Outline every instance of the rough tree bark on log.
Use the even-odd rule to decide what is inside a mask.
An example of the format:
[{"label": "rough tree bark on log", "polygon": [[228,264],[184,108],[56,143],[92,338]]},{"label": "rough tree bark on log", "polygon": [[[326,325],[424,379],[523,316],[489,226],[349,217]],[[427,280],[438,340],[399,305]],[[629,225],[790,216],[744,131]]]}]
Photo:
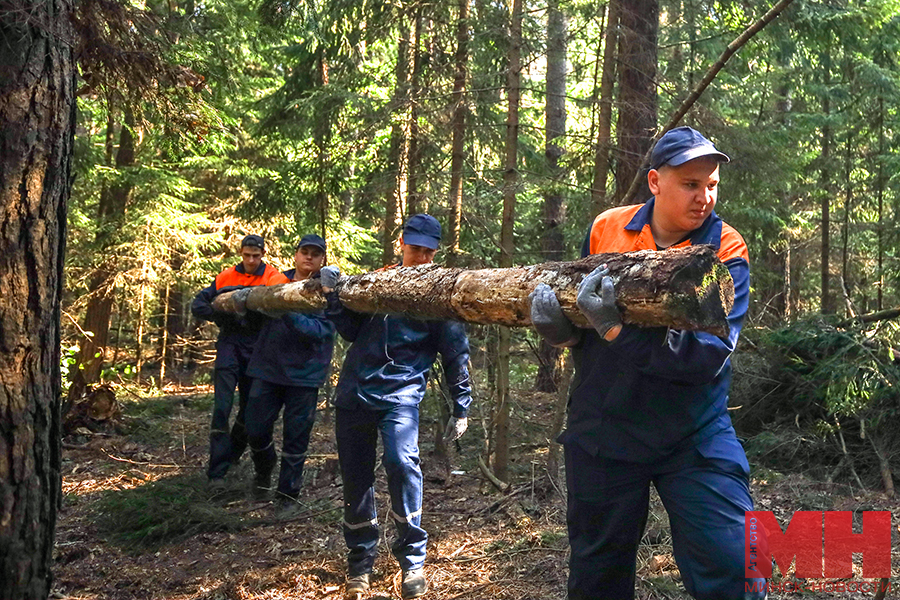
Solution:
[{"label": "rough tree bark on log", "polygon": [[[342,278],[336,289],[344,305],[351,310],[364,313],[397,313],[425,319],[450,319],[473,323],[512,326],[530,326],[528,295],[538,283],[546,283],[553,288],[567,317],[580,327],[591,327],[576,305],[577,287],[582,278],[600,264],[607,263],[616,286],[617,298],[624,322],[646,327],[657,326],[706,331],[723,337],[728,333],[727,316],[733,305],[734,293],[732,277],[711,246],[699,245],[661,251],[646,250],[627,253],[596,254],[573,262],[551,262],[531,266],[502,269],[465,270],[431,265],[395,268]],[[324,309],[325,303],[318,280],[254,288],[248,296],[247,308],[251,310],[307,312]],[[214,306],[218,311],[235,312],[230,292],[215,298]]]}]

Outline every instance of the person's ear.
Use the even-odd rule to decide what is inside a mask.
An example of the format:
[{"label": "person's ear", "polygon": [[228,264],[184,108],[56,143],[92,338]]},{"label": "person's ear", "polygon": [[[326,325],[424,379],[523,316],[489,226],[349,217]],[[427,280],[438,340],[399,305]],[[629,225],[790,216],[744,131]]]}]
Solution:
[{"label": "person's ear", "polygon": [[659,191],[659,171],[655,169],[650,169],[647,176],[648,178],[648,186],[650,190],[654,195],[658,195]]}]

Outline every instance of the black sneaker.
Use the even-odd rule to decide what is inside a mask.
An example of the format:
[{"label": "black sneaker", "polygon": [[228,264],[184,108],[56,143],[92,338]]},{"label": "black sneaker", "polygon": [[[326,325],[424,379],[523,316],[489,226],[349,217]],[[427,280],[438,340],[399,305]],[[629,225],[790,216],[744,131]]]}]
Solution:
[{"label": "black sneaker", "polygon": [[420,568],[404,572],[402,577],[401,596],[404,599],[416,598],[424,595],[428,590],[428,586],[427,581],[424,575],[424,570]]},{"label": "black sneaker", "polygon": [[364,574],[348,577],[346,585],[344,598],[347,600],[362,600],[369,590],[369,573],[364,573]]}]

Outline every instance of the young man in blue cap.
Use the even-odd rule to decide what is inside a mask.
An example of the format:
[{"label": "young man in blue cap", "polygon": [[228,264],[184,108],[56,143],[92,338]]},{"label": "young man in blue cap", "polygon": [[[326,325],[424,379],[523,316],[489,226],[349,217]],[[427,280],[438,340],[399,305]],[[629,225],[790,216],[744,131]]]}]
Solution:
[{"label": "young man in blue cap", "polygon": [[636,552],[646,524],[651,481],[669,513],[675,556],[687,591],[697,600],[735,600],[765,596],[751,593],[744,575],[744,513],[753,508],[749,487],[749,465],[726,412],[731,373],[731,357],[749,304],[749,265],[747,248],[739,233],[715,215],[720,163],[730,162],[708,139],[687,126],[668,131],[653,148],[647,182],[654,196],[644,204],[610,209],[596,218],[583,244],[582,255],[639,250],[658,250],[695,244],[712,244],[734,279],[735,296],[727,338],[700,332],[623,325],[615,300],[615,282],[604,264],[583,279],[576,302],[594,328],[580,331],[565,317],[551,288],[540,284],[531,295],[531,312],[534,328],[554,346],[572,346],[577,370],[570,397],[568,424],[559,441],[564,444],[568,489],[567,519],[571,551],[568,599],[631,600],[634,596]]},{"label": "young man in blue cap", "polygon": [[[259,335],[247,372],[253,380],[246,412],[246,430],[255,468],[254,495],[262,500],[271,488],[271,478],[277,459],[273,438],[273,430],[280,411],[284,407],[283,439],[277,493],[280,506],[279,514],[286,517],[297,508],[306,454],[315,417],[319,389],[325,382],[330,366],[333,351],[334,326],[322,311],[304,314],[291,312],[268,319]],[[301,238],[297,245],[294,258],[295,268],[284,272],[280,278],[271,278],[269,285],[318,278],[326,257],[326,241],[318,235],[309,234]]]},{"label": "young man in blue cap", "polygon": [[[391,515],[399,533],[391,548],[403,571],[401,594],[404,599],[425,595],[428,586],[423,569],[426,553],[427,534],[422,527],[422,473],[419,466],[418,433],[419,415],[418,406],[424,395],[431,366],[440,352],[454,407],[444,435],[447,441],[458,439],[467,428],[466,413],[472,398],[468,370],[469,348],[464,326],[458,322],[417,320],[398,315],[370,315],[355,313],[343,307],[334,289],[340,273],[333,267],[322,268],[322,284],[328,303],[327,313],[343,337],[352,343],[346,354],[336,393],[336,434],[344,497],[344,534],[348,549],[348,576],[345,596],[346,600],[359,600],[369,590],[369,579],[377,553],[379,535],[374,487],[377,438],[381,434],[384,450],[383,459],[391,502]],[[406,222],[402,235],[402,267],[432,263],[441,238],[441,226],[434,217],[418,213]]]},{"label": "young man in blue cap", "polygon": [[[241,263],[226,269],[218,275],[210,286],[200,291],[192,302],[191,309],[193,315],[198,318],[215,322],[219,326],[214,373],[214,406],[210,434],[210,458],[208,475],[211,488],[215,493],[224,489],[224,477],[231,463],[237,463],[247,446],[244,414],[250,390],[251,380],[246,371],[254,344],[265,319],[262,315],[240,315],[216,312],[212,305],[213,299],[221,293],[261,285],[266,285],[270,279],[281,276],[278,270],[264,262],[265,244],[262,236],[250,234],[241,241]],[[233,406],[235,386],[239,390],[239,406],[234,425],[229,433],[229,417]]]}]

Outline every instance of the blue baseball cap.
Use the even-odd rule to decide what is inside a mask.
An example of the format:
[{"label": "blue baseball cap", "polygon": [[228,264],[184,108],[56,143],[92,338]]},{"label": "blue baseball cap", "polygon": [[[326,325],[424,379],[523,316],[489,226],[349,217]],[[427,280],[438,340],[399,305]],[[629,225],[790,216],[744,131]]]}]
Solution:
[{"label": "blue baseball cap", "polygon": [[296,249],[299,249],[304,246],[312,246],[321,249],[324,253],[326,250],[326,243],[324,239],[318,235],[314,234],[308,234],[303,236],[297,244]]},{"label": "blue baseball cap", "polygon": [[404,226],[402,234],[404,244],[421,246],[435,250],[438,248],[442,236],[441,226],[437,219],[427,214],[416,214],[408,219]]},{"label": "blue baseball cap", "polygon": [[251,234],[244,237],[241,242],[241,248],[246,247],[256,247],[264,251],[265,249],[265,245],[263,237],[255,234]]},{"label": "blue baseball cap", "polygon": [[651,154],[650,163],[650,169],[658,169],[664,165],[678,166],[696,158],[708,156],[725,163],[730,162],[730,158],[716,149],[712,142],[705,138],[702,134],[690,127],[682,126],[668,131],[657,142]]}]

